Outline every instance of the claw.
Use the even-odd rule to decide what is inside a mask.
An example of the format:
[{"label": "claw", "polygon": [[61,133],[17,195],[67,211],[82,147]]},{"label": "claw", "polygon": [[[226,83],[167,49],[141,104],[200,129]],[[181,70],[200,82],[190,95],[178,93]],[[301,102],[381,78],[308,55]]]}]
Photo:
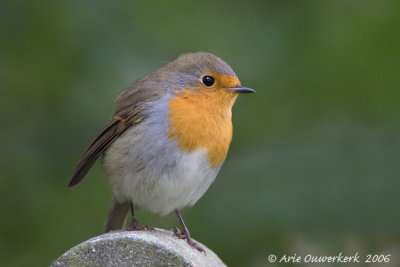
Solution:
[{"label": "claw", "polygon": [[173,236],[175,236],[179,239],[185,239],[188,244],[193,248],[197,249],[198,251],[203,252],[206,256],[206,253],[203,248],[191,239],[189,231],[184,223],[184,222],[178,210],[176,209],[175,211],[176,215],[179,220],[180,224],[181,224],[182,232],[176,227],[173,228],[174,232]]},{"label": "claw", "polygon": [[177,239],[182,239],[186,240],[187,243],[193,248],[194,248],[203,253],[206,255],[206,253],[204,249],[199,245],[191,239],[190,235],[187,233],[183,233],[176,227],[173,228],[174,233],[173,236],[179,238]]},{"label": "claw", "polygon": [[204,249],[199,245],[195,242],[189,237],[190,238],[186,238],[187,243],[193,248],[197,249],[200,252],[204,253],[205,256],[206,254],[206,253]]},{"label": "claw", "polygon": [[132,225],[131,225],[127,228],[124,230],[129,231],[155,231],[155,229],[154,228],[147,225],[134,224]]},{"label": "claw", "polygon": [[173,236],[177,237],[178,239],[182,239],[181,236],[181,232],[177,227],[173,227],[173,229],[172,229],[174,233]]},{"label": "claw", "polygon": [[124,230],[129,231],[155,231],[155,229],[154,228],[147,225],[143,225],[139,224],[139,223],[135,217],[134,212],[134,206],[131,201],[130,205],[132,216],[131,223],[129,227]]}]

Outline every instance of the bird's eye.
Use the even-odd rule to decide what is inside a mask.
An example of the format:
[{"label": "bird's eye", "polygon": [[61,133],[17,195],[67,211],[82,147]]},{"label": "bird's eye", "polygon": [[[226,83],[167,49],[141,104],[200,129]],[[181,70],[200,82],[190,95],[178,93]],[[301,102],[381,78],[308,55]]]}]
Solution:
[{"label": "bird's eye", "polygon": [[203,84],[207,86],[208,87],[212,86],[214,83],[214,78],[210,76],[204,76],[202,79]]}]

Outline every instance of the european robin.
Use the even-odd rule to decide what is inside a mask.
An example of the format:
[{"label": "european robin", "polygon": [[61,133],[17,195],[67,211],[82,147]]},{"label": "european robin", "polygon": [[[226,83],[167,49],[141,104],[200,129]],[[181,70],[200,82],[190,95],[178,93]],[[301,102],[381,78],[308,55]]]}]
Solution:
[{"label": "european robin", "polygon": [[256,91],[243,86],[230,66],[213,54],[199,52],[182,55],[157,71],[132,83],[116,97],[116,113],[96,137],[83,154],[70,180],[69,187],[77,185],[85,176],[100,155],[103,154],[102,167],[112,188],[113,194],[108,217],[103,228],[104,232],[123,228],[130,208],[132,216],[131,224],[126,230],[152,230],[151,227],[140,225],[134,215],[134,209],[143,208],[162,215],[175,211],[183,231],[175,230],[175,236],[186,240],[189,245],[203,252],[203,249],[192,240],[181,216],[179,210],[187,206],[193,206],[206,191],[215,179],[226,157],[232,137],[231,109],[239,93],[252,93]]}]

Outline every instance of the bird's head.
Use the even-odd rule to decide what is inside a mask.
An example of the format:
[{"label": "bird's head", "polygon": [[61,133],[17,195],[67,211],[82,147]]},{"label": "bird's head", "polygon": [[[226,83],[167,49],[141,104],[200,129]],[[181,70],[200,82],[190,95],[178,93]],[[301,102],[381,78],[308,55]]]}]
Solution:
[{"label": "bird's head", "polygon": [[180,93],[183,91],[188,90],[193,93],[205,93],[211,96],[221,96],[235,99],[239,93],[253,93],[255,90],[241,85],[240,81],[230,66],[220,58],[210,53],[199,52],[182,55],[172,62],[160,69],[164,80],[168,80],[168,90]]}]

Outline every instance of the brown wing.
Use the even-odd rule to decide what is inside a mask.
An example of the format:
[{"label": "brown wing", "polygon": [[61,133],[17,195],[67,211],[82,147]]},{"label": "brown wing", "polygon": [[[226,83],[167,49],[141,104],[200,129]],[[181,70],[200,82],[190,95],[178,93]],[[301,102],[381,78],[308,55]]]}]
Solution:
[{"label": "brown wing", "polygon": [[81,182],[89,170],[93,165],[97,159],[101,154],[103,152],[125,131],[130,127],[138,123],[144,119],[143,110],[143,105],[137,105],[132,105],[125,108],[118,112],[110,121],[100,132],[89,146],[87,150],[83,154],[79,162],[69,183],[69,187],[72,187],[76,185]]}]

